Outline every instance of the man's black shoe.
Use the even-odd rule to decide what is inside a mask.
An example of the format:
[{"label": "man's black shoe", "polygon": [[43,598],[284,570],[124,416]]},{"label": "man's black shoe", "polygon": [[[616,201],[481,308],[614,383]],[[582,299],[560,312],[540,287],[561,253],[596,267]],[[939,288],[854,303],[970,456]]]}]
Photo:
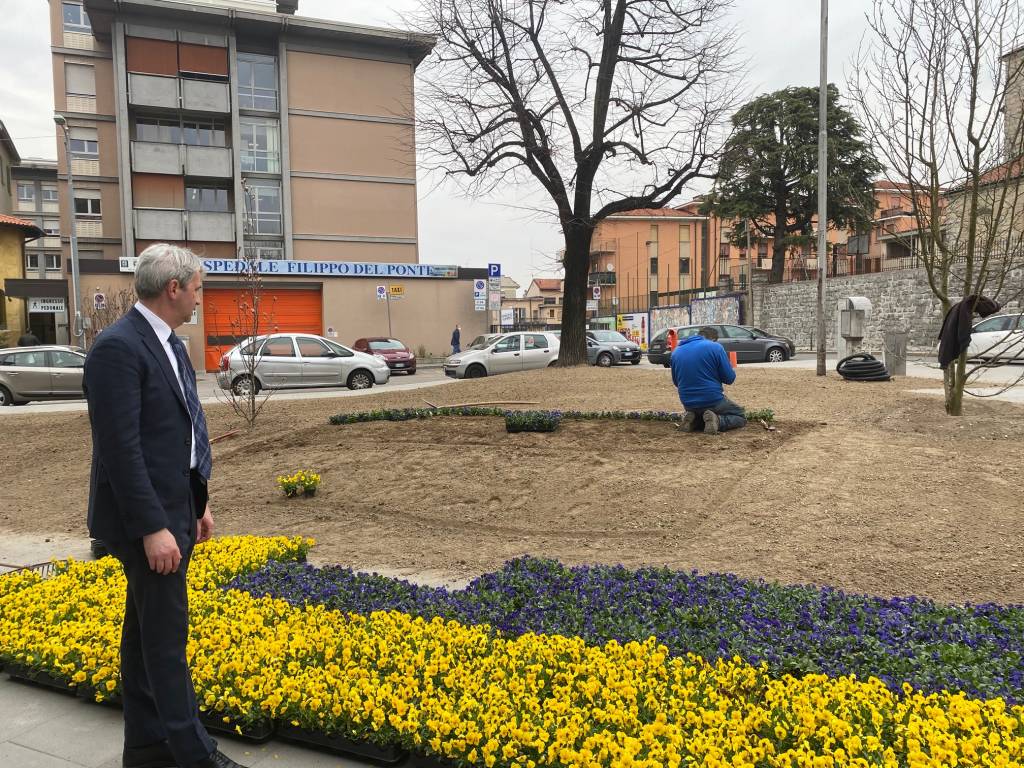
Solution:
[{"label": "man's black shoe", "polygon": [[177,764],[170,751],[166,741],[162,741],[155,744],[143,747],[124,747],[122,764],[124,768],[177,768]]},{"label": "man's black shoe", "polygon": [[228,757],[218,750],[216,750],[209,757],[189,767],[190,768],[246,768]]}]

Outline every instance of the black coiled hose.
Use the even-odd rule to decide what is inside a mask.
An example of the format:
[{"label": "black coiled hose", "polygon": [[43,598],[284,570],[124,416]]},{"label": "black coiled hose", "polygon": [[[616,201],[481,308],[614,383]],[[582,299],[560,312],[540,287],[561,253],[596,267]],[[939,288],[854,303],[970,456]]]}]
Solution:
[{"label": "black coiled hose", "polygon": [[836,370],[844,380],[855,381],[891,381],[891,376],[884,363],[873,356],[865,353],[859,353],[842,359],[837,363]]}]

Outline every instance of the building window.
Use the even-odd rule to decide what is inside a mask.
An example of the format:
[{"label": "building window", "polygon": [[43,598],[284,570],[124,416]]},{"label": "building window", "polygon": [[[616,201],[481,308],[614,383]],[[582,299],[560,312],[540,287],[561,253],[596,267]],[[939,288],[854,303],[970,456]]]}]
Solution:
[{"label": "building window", "polygon": [[284,247],[282,243],[254,243],[245,245],[246,257],[259,260],[281,260],[285,258]]},{"label": "building window", "polygon": [[250,233],[262,235],[282,235],[282,217],[281,188],[279,183],[273,182],[254,182],[250,181],[246,193],[246,225]]},{"label": "building window", "polygon": [[276,58],[271,56],[247,53],[238,53],[239,108],[272,111],[278,111],[278,92]]},{"label": "building window", "polygon": [[97,192],[97,197],[76,197],[74,202],[75,204],[75,214],[76,218],[99,218],[101,215],[101,201]]},{"label": "building window", "polygon": [[679,224],[679,258],[682,272],[682,266],[683,260],[689,261],[691,257],[691,234],[689,224]]},{"label": "building window", "polygon": [[61,255],[58,253],[26,253],[26,270],[35,271],[39,271],[40,255],[42,255],[45,265],[45,271],[59,271],[61,267]]},{"label": "building window", "polygon": [[60,236],[60,223],[58,219],[44,219],[43,221],[42,228],[47,236]]},{"label": "building window", "polygon": [[30,202],[34,203],[35,199],[35,188],[34,184],[28,183],[17,183],[17,199],[21,202]]},{"label": "building window", "polygon": [[89,18],[82,5],[77,3],[67,2],[63,2],[63,29],[67,32],[75,32],[91,34],[92,30]]},{"label": "building window", "polygon": [[758,258],[763,259],[768,257],[768,246],[767,242],[763,241],[759,241],[757,247]]},{"label": "building window", "polygon": [[59,195],[57,187],[43,186],[42,189],[42,201],[45,203],[57,203],[59,200]]},{"label": "building window", "polygon": [[70,133],[69,142],[72,159],[78,159],[93,160],[98,159],[98,134],[96,129],[84,128],[71,128]]},{"label": "building window", "polygon": [[182,130],[183,144],[197,146],[211,146],[222,147],[226,146],[226,137],[224,123],[218,120],[197,120],[189,119],[182,122]]},{"label": "building window", "polygon": [[181,128],[178,121],[145,117],[138,117],[135,123],[135,137],[137,141],[181,144]]},{"label": "building window", "polygon": [[228,189],[209,187],[188,186],[185,191],[186,197],[186,209],[190,211],[205,212],[229,212]]},{"label": "building window", "polygon": [[68,96],[89,97],[95,97],[96,93],[95,76],[95,70],[94,66],[74,63],[65,63],[65,91]]},{"label": "building window", "polygon": [[731,254],[731,249],[729,243],[720,243],[719,254],[720,259],[729,259]]},{"label": "building window", "polygon": [[278,121],[274,120],[242,116],[239,121],[241,140],[241,166],[243,171],[253,172],[280,173],[280,133]]}]

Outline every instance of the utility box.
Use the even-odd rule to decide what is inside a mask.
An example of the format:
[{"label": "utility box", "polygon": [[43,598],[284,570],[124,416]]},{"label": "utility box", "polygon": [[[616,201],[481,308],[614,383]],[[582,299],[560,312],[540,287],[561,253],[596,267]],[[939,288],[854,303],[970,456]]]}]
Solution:
[{"label": "utility box", "polygon": [[892,330],[886,332],[884,336],[883,362],[891,375],[898,376],[905,376],[907,363],[907,346],[908,332],[904,330]]},{"label": "utility box", "polygon": [[836,339],[837,353],[840,359],[856,354],[866,333],[866,324],[872,309],[871,301],[865,297],[852,296],[839,299],[837,303],[837,314],[838,318]]}]

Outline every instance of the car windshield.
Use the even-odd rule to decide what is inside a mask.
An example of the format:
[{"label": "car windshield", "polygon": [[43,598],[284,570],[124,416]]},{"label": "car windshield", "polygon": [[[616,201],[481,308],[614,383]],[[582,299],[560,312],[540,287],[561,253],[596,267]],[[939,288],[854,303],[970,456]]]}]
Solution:
[{"label": "car windshield", "polygon": [[600,342],[628,342],[629,340],[619,332],[606,330],[598,330],[591,332],[596,340]]},{"label": "car windshield", "polygon": [[402,342],[392,339],[388,339],[386,340],[374,340],[369,342],[369,348],[372,350],[404,350],[405,346]]},{"label": "car windshield", "polygon": [[772,335],[761,329],[757,328],[749,328],[753,332],[755,336],[764,337],[769,337]]},{"label": "car windshield", "polygon": [[486,348],[500,337],[496,335],[492,336],[480,336],[475,339],[468,349],[484,349]]}]

